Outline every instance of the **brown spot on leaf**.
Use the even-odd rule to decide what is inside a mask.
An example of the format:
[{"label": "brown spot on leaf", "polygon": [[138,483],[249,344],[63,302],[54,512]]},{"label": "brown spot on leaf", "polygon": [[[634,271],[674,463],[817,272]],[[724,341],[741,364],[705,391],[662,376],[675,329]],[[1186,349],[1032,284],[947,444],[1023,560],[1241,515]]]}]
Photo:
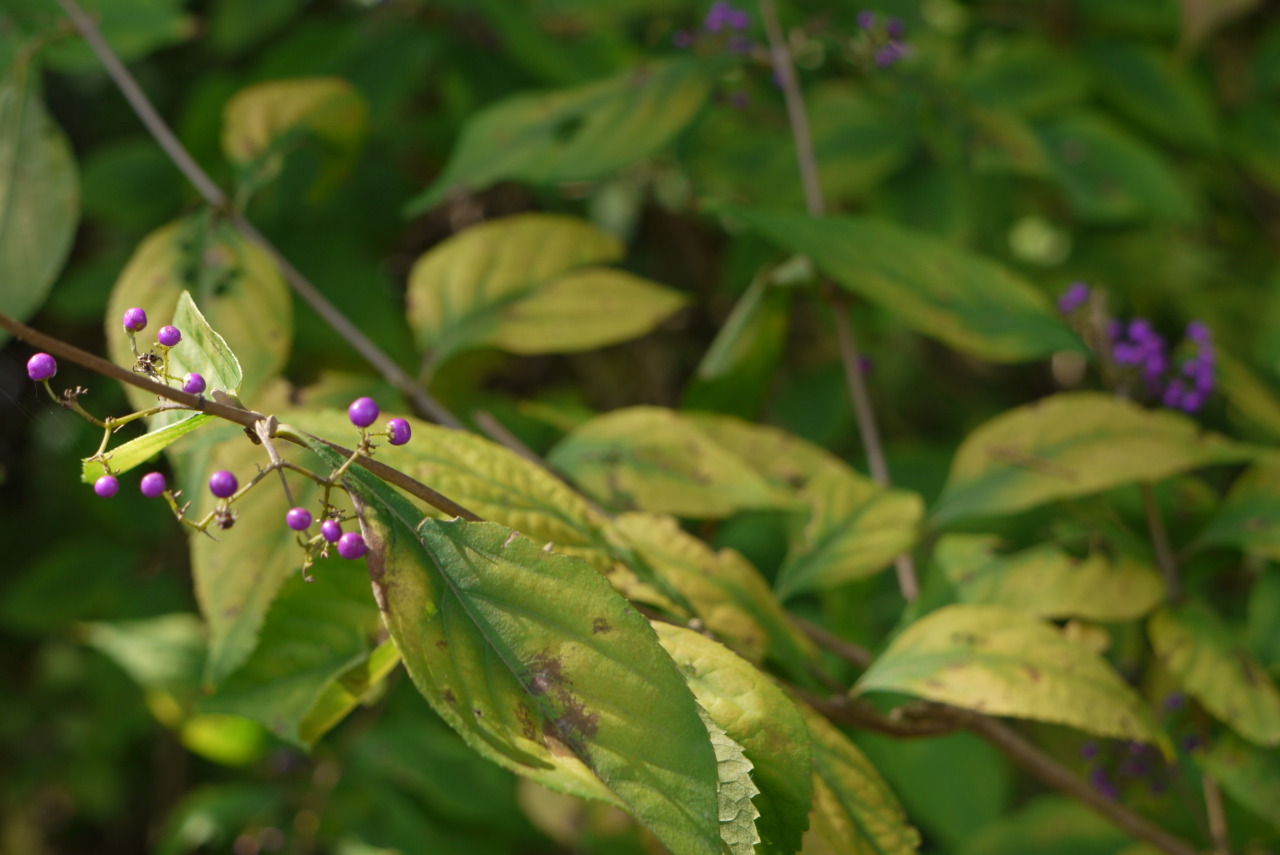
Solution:
[{"label": "brown spot on leaf", "polygon": [[531,741],[536,741],[538,732],[535,723],[533,711],[525,704],[519,702],[516,706],[516,716],[520,724],[521,732],[524,737]]},{"label": "brown spot on leaf", "polygon": [[612,628],[609,622],[604,617],[598,617],[594,619],[592,626],[592,633],[595,634],[610,632]]},{"label": "brown spot on leaf", "polygon": [[544,740],[552,755],[558,757],[567,757],[575,755],[573,750],[561,740],[555,729],[554,725],[549,721],[544,723],[542,728]]},{"label": "brown spot on leaf", "polygon": [[446,688],[443,692],[442,696],[445,701],[449,703],[456,703],[456,697],[451,689]]},{"label": "brown spot on leaf", "polygon": [[483,718],[484,714],[482,709],[478,708],[473,708],[472,712],[475,718],[479,719]]},{"label": "brown spot on leaf", "polygon": [[1031,682],[1039,682],[1042,676],[1040,670],[1029,664],[1024,664],[1023,668]]},{"label": "brown spot on leaf", "polygon": [[562,661],[545,649],[533,660],[523,681],[531,694],[544,699],[560,713],[550,720],[562,740],[573,746],[581,748],[584,741],[593,738],[598,728],[598,715],[587,710],[585,704],[573,691],[572,683],[564,673]]}]

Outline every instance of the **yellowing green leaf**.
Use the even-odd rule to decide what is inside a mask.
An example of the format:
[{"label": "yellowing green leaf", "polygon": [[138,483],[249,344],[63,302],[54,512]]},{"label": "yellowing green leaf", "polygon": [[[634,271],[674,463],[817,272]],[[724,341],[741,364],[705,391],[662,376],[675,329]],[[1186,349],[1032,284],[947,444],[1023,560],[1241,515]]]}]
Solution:
[{"label": "yellowing green leaf", "polygon": [[703,710],[699,710],[716,755],[718,774],[718,810],[720,838],[724,855],[752,855],[760,838],[755,825],[759,813],[752,799],[760,793],[751,778],[753,766],[738,743],[733,739]]},{"label": "yellowing green leaf", "polygon": [[821,472],[833,467],[841,468],[845,465],[834,455],[822,448],[781,429],[715,413],[689,412],[682,414],[685,419],[718,444],[735,454],[775,486],[789,490],[799,488]]},{"label": "yellowing green leaf", "polygon": [[1165,589],[1159,575],[1151,568],[1126,556],[1113,563],[1099,552],[1078,560],[1051,544],[1044,544],[1010,555],[998,554],[999,538],[987,535],[956,534],[942,537],[935,546],[934,559],[963,603],[1005,606],[1030,615],[1047,618],[1080,617],[1097,621],[1124,621],[1141,617],[1160,603]]},{"label": "yellowing green leaf", "polygon": [[1215,742],[1212,748],[1199,759],[1209,773],[1213,775],[1232,798],[1274,827],[1280,830],[1280,814],[1276,810],[1276,805],[1280,804],[1280,749],[1264,750],[1229,735]]},{"label": "yellowing green leaf", "polygon": [[411,216],[433,207],[451,193],[480,191],[498,181],[512,179],[541,184],[598,179],[656,152],[680,132],[698,112],[711,92],[712,79],[705,68],[695,61],[681,60],[637,66],[613,78],[544,94],[515,96],[479,112],[465,125],[444,172],[431,187],[408,205]]},{"label": "yellowing green leaf", "polygon": [[780,571],[776,585],[779,597],[786,598],[802,592],[835,587],[871,575],[888,566],[897,555],[911,548],[917,539],[924,504],[918,495],[907,491],[883,488],[841,464],[824,470],[809,481],[799,497],[811,507],[808,518],[792,541],[787,560]]},{"label": "yellowing green leaf", "polygon": [[1150,619],[1148,629],[1154,651],[1164,666],[1187,692],[1197,699],[1204,708],[1249,741],[1266,746],[1280,745],[1280,693],[1272,679],[1215,613],[1199,602],[1190,602],[1176,609],[1162,609]]},{"label": "yellowing green leaf", "polygon": [[760,810],[754,826],[760,831],[761,855],[796,852],[806,827],[812,796],[812,750],[804,719],[791,701],[761,671],[720,644],[690,630],[663,623],[653,623],[661,643],[684,674],[700,706],[736,742],[754,767],[753,779],[760,792],[753,800]]},{"label": "yellowing green leaf", "polygon": [[605,505],[622,509],[636,509],[694,517],[724,517],[744,509],[786,506],[791,501],[759,476],[747,463],[718,444],[677,413],[657,407],[633,407],[606,413],[576,428],[548,453],[548,464],[567,475],[583,491]]},{"label": "yellowing green leaf", "polygon": [[853,689],[858,694],[873,691],[901,692],[994,715],[1033,719],[1067,725],[1099,735],[1157,744],[1167,751],[1171,749],[1138,695],[1101,658],[1067,639],[1052,625],[1001,606],[951,605],[931,613],[907,627],[873,663]]},{"label": "yellowing green leaf", "polygon": [[579,351],[616,343],[646,333],[682,305],[685,299],[675,292],[628,273],[594,265],[618,260],[624,252],[620,241],[585,221],[567,216],[535,213],[513,216],[476,225],[448,239],[421,257],[411,271],[407,295],[408,317],[420,347],[437,363],[464,349],[488,345],[523,354]]},{"label": "yellowing green leaf", "polygon": [[[178,440],[215,418],[205,414],[195,414],[112,448],[109,453],[109,462],[113,473],[117,475],[128,471],[145,462]],[[82,483],[92,483],[99,477],[107,473],[102,462],[85,457],[82,461]]]},{"label": "yellowing green leaf", "polygon": [[936,525],[962,518],[1013,513],[1051,501],[1099,492],[1119,485],[1143,481],[1155,481],[1208,464],[1243,461],[1255,455],[1254,450],[1203,430],[1190,418],[1173,412],[1146,410],[1131,402],[1104,393],[1080,392],[1055,395],[1002,414],[982,425],[963,441],[954,459],[948,481],[931,517]]},{"label": "yellowing green leaf", "polygon": [[[79,192],[75,162],[69,143],[40,103],[38,68],[29,60],[20,59],[0,77],[0,311],[22,321],[32,316],[44,301],[71,248],[79,216]],[[0,345],[10,336],[7,331],[0,330]]]},{"label": "yellowing green leaf", "polygon": [[1059,350],[1080,350],[1080,343],[1053,310],[1047,297],[1016,273],[988,259],[941,240],[874,218],[833,217],[817,219],[801,214],[734,208],[725,213],[789,250],[805,254],[843,288],[889,310],[918,331],[974,356],[998,362],[1016,362],[1038,358]]},{"label": "yellowing green leaf", "polygon": [[871,855],[908,855],[917,851],[920,841],[919,833],[908,824],[905,812],[888,786],[864,755],[837,729],[823,717],[806,705],[799,705],[812,741],[814,764],[814,797],[808,830],[803,839],[801,855],[846,855],[850,852]]},{"label": "yellowing green leaf", "polygon": [[1195,542],[1200,545],[1230,545],[1275,560],[1280,560],[1280,459],[1267,459],[1255,464],[1234,483],[1226,498]]}]

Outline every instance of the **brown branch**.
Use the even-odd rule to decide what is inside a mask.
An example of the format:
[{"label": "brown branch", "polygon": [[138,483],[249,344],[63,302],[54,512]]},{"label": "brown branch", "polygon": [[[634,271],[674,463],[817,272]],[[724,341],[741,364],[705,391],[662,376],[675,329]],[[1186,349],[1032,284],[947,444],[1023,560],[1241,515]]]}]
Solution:
[{"label": "brown branch", "polygon": [[1152,485],[1145,482],[1139,485],[1146,520],[1155,552],[1156,561],[1166,586],[1166,598],[1171,601],[1176,601],[1181,598],[1181,588],[1176,559],[1171,548],[1167,532],[1159,508]]},{"label": "brown branch", "polygon": [[848,641],[813,623],[798,616],[789,614],[788,616],[793,625],[820,647],[832,653],[861,670],[865,670],[875,658],[868,649]]},{"label": "brown branch", "polygon": [[246,237],[269,255],[293,290],[354,349],[390,383],[408,399],[419,415],[455,429],[463,427],[460,420],[436,400],[344,315],[259,232],[241,213],[233,208],[228,197],[190,155],[157,112],[139,85],[102,36],[95,22],[72,0],[57,0],[75,28],[89,45],[117,87],[159,145],[207,203],[222,212]]}]

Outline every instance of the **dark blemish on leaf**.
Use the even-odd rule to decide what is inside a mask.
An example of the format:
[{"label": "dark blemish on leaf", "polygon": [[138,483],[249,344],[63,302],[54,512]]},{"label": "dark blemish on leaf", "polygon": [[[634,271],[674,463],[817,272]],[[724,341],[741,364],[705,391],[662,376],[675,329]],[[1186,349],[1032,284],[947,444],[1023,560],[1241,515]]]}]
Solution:
[{"label": "dark blemish on leaf", "polygon": [[516,716],[520,723],[522,736],[531,741],[536,741],[538,732],[535,722],[532,710],[526,705],[520,702],[516,706]]},{"label": "dark blemish on leaf", "polygon": [[479,708],[473,708],[472,712],[475,718],[480,719],[484,716],[483,710]]},{"label": "dark blemish on leaf", "polygon": [[446,650],[448,646],[448,641],[444,639],[440,639],[435,642],[436,648],[442,651]]},{"label": "dark blemish on leaf", "polygon": [[1039,682],[1041,678],[1041,672],[1033,666],[1028,664],[1024,664],[1023,667],[1027,674],[1027,675],[1032,682]]},{"label": "dark blemish on leaf", "polygon": [[598,728],[598,715],[588,711],[580,698],[573,693],[571,681],[563,674],[563,662],[544,649],[534,660],[528,670],[524,682],[532,696],[550,699],[561,713],[552,720],[560,737],[571,745],[581,748],[584,741],[593,738]]},{"label": "dark blemish on leaf", "polygon": [[542,729],[545,743],[553,756],[560,757],[569,757],[575,755],[570,747],[564,743],[556,732],[554,725],[550,722],[544,722]]},{"label": "dark blemish on leaf", "polygon": [[610,632],[612,628],[609,622],[604,617],[599,617],[594,619],[592,626],[592,634],[606,633]]},{"label": "dark blemish on leaf", "polygon": [[442,692],[442,697],[446,702],[451,703],[456,703],[456,697],[451,689],[446,689]]}]

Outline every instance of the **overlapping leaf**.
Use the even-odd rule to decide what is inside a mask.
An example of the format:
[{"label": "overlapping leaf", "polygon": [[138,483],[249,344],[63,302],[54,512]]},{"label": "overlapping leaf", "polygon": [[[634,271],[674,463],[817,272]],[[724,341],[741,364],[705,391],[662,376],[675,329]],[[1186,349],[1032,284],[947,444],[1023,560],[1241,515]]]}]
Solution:
[{"label": "overlapping leaf", "polygon": [[1276,828],[1280,830],[1280,814],[1275,810],[1280,801],[1280,749],[1263,750],[1230,736],[1220,740],[1199,759],[1209,773],[1213,775],[1231,797]]},{"label": "overlapping leaf", "polygon": [[828,451],[781,429],[715,413],[689,412],[681,416],[718,444],[736,455],[778,488],[791,490],[798,489],[818,474],[832,467],[844,467],[843,463]]},{"label": "overlapping leaf", "polygon": [[1196,540],[1202,545],[1231,545],[1276,560],[1280,560],[1280,460],[1266,459],[1253,466],[1236,481],[1227,497]]},{"label": "overlapping leaf", "polygon": [[753,765],[739,744],[703,710],[699,710],[716,755],[718,774],[718,810],[721,851],[727,855],[753,855],[760,838],[755,822],[760,813],[752,801],[760,793],[752,780]]}]

